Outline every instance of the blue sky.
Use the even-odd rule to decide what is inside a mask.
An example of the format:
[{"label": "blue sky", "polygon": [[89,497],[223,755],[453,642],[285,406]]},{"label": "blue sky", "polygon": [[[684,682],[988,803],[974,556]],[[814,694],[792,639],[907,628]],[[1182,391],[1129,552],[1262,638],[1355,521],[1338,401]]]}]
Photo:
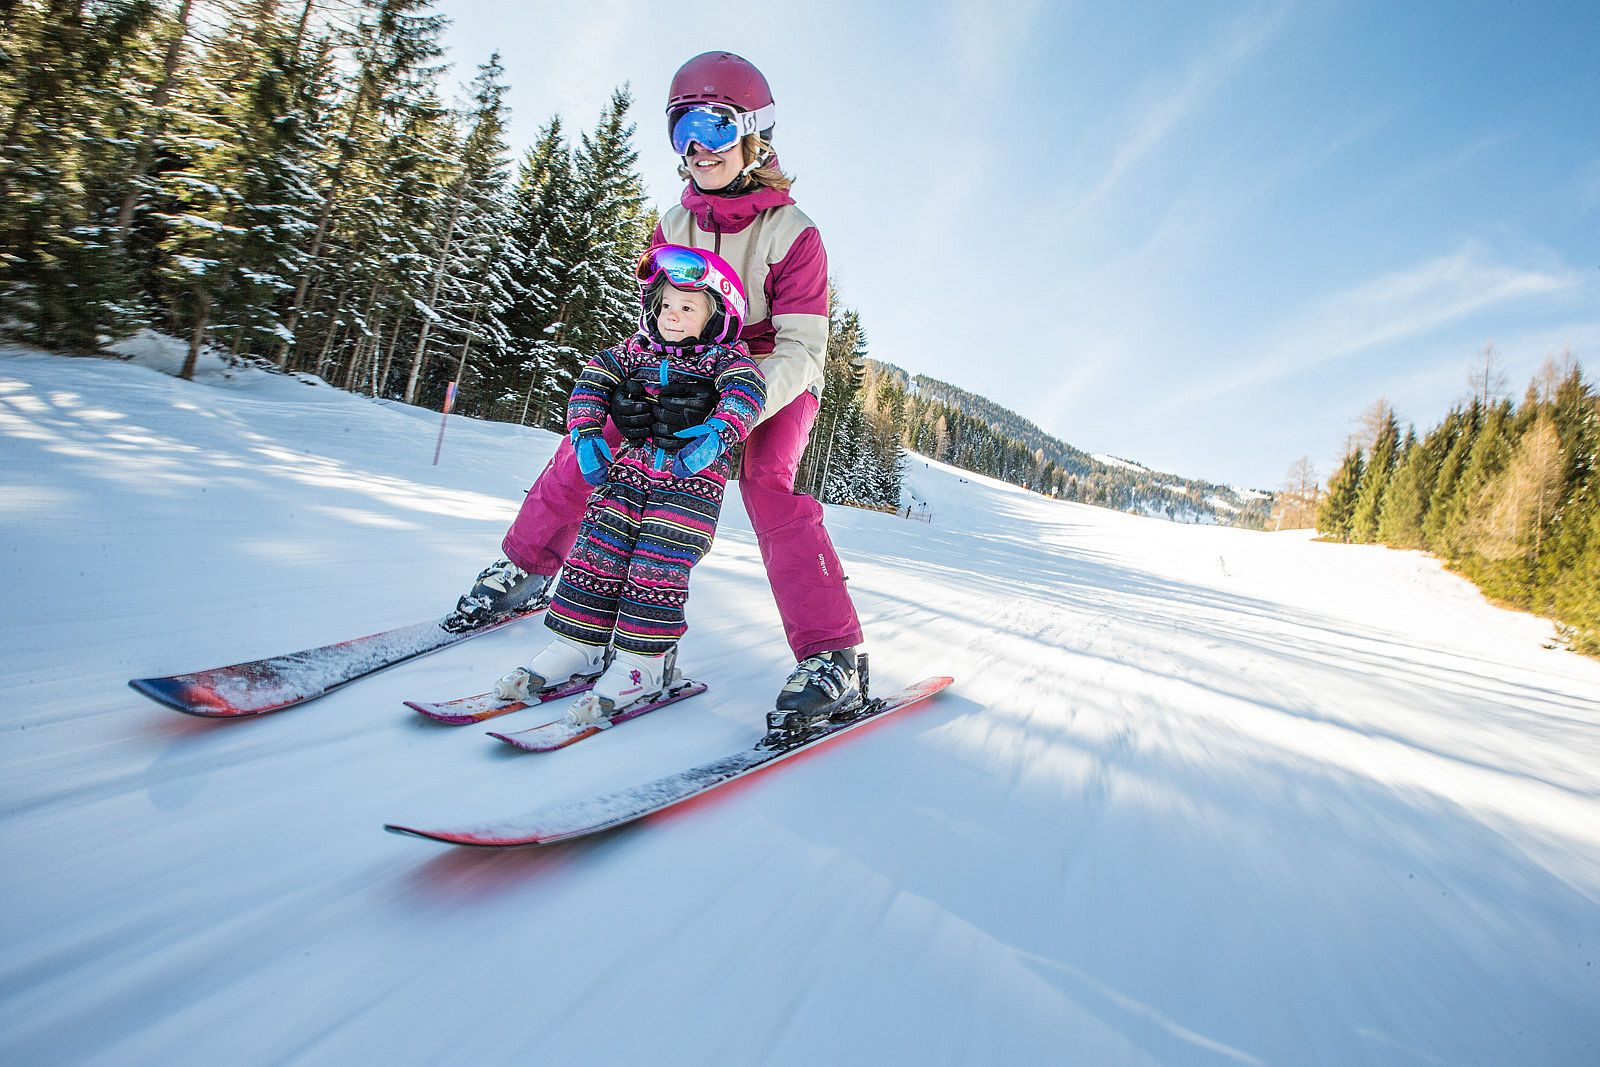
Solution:
[{"label": "blue sky", "polygon": [[800,204],[820,225],[845,302],[860,309],[874,357],[991,397],[1073,444],[1188,476],[1272,488],[1298,456],[1309,455],[1326,478],[1362,408],[1386,395],[1403,418],[1430,427],[1467,388],[1468,367],[1487,343],[1496,345],[1516,396],[1542,361],[1570,346],[1593,380],[1600,371],[1600,0],[1569,3],[843,3],[692,5],[593,0],[581,4],[444,0],[452,57],[462,78],[495,47],[507,66],[518,151],[556,111],[571,128],[592,126],[612,87],[628,81],[636,92],[642,167],[653,202],[667,207],[680,189],[661,114],[667,82],[684,58],[712,48],[742,53],[766,72],[779,106],[776,143]]}]

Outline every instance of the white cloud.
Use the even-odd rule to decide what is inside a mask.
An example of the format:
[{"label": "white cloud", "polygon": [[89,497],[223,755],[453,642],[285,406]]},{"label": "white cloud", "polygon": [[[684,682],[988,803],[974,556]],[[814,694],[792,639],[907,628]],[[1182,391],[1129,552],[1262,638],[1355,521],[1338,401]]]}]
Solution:
[{"label": "white cloud", "polygon": [[1128,131],[1112,152],[1102,175],[1086,195],[1071,194],[1070,200],[1059,207],[1063,225],[1069,226],[1114,193],[1128,173],[1145,161],[1184,121],[1199,109],[1234,73],[1255,56],[1284,28],[1290,8],[1286,6],[1274,9],[1264,17],[1253,11],[1231,24],[1218,41],[1196,58],[1179,84],[1147,94],[1146,100],[1121,126]]},{"label": "white cloud", "polygon": [[1582,284],[1581,274],[1568,268],[1538,269],[1490,262],[1483,248],[1471,243],[1455,253],[1432,259],[1404,270],[1386,273],[1314,302],[1239,367],[1166,399],[1159,408],[1171,412],[1237,391],[1288,378],[1317,366],[1350,358],[1389,345],[1423,338],[1491,309],[1505,308],[1554,294],[1577,292]]}]

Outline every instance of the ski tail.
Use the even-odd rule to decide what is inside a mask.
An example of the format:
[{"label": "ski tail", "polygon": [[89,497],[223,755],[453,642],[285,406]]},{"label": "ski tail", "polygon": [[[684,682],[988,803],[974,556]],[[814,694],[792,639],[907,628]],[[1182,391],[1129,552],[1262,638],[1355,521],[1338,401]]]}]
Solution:
[{"label": "ski tail", "polygon": [[624,709],[596,724],[580,724],[561,719],[537,727],[510,733],[489,732],[489,736],[526,751],[537,752],[555,751],[591,737],[613,726],[639,717],[652,711],[705,692],[707,685],[683,678],[663,695],[645,703]]},{"label": "ski tail", "polygon": [[405,701],[405,706],[434,721],[449,725],[469,725],[541,704],[585,692],[593,687],[597,677],[577,678],[537,691],[532,701],[503,701],[492,691],[450,701],[436,703]]}]

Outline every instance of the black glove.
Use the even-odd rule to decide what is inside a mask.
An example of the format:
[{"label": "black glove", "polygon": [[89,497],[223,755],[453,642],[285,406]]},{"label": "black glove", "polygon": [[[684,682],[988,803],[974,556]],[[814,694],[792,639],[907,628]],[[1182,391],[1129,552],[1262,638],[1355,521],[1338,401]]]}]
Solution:
[{"label": "black glove", "polygon": [[716,410],[718,395],[714,384],[707,380],[671,380],[661,388],[654,405],[654,417],[650,427],[650,435],[657,447],[670,451],[675,451],[693,441],[675,436],[679,431],[704,423]]},{"label": "black glove", "polygon": [[655,413],[654,406],[642,382],[627,378],[611,394],[611,419],[626,440],[634,444],[642,444],[651,436]]}]

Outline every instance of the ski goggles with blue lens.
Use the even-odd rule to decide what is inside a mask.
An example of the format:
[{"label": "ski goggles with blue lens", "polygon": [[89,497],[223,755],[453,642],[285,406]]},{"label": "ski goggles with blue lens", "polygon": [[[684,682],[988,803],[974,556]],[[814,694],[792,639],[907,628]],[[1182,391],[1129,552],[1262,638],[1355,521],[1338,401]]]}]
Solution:
[{"label": "ski goggles with blue lens", "polygon": [[742,137],[772,127],[775,115],[775,105],[769,104],[752,112],[735,111],[729,108],[708,104],[697,104],[672,112],[669,116],[669,130],[672,146],[678,155],[687,155],[691,145],[698,144],[707,151],[721,153],[733,147]]}]

